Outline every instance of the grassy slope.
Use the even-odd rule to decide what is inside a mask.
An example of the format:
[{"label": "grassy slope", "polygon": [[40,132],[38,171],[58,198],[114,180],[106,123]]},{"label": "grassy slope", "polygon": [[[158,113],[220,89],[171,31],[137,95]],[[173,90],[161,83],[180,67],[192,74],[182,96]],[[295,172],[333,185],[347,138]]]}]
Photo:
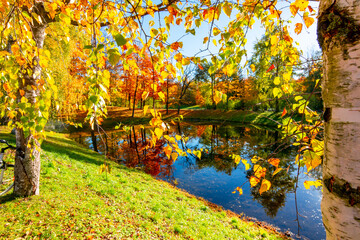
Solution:
[{"label": "grassy slope", "polygon": [[[208,204],[164,182],[156,180],[147,174],[112,163],[110,174],[99,174],[100,165],[105,161],[103,157],[58,134],[49,137],[43,144],[41,183],[41,196],[14,199],[11,194],[0,197],[0,239],[30,238],[49,238],[56,239],[60,238],[83,239],[101,238],[128,239],[277,239],[280,237],[250,223],[244,222],[232,214],[210,208]],[[1,128],[0,137],[14,142],[14,137],[6,133],[9,129]]]}]

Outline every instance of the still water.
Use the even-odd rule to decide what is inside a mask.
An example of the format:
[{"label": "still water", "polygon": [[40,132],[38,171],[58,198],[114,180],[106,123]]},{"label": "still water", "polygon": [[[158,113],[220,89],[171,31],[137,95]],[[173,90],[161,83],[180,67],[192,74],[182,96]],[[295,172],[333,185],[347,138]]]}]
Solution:
[{"label": "still water", "polygon": [[[321,189],[315,189],[306,190],[303,184],[304,180],[315,180],[321,177],[320,172],[312,172],[304,174],[304,169],[300,170],[301,174],[297,176],[298,168],[293,162],[296,150],[290,147],[288,143],[282,142],[278,133],[271,129],[265,129],[249,126],[223,125],[196,125],[188,123],[170,125],[166,133],[172,136],[180,135],[188,138],[186,142],[178,141],[179,147],[185,151],[189,149],[203,149],[202,155],[200,159],[192,155],[185,157],[180,157],[174,162],[166,157],[164,153],[165,141],[159,141],[154,148],[148,148],[150,133],[149,129],[138,126],[130,127],[122,131],[113,132],[107,131],[107,135],[103,134],[91,137],[90,133],[78,132],[71,133],[71,137],[93,149],[97,148],[99,152],[106,153],[108,157],[129,167],[139,167],[149,174],[170,182],[191,193],[239,214],[243,213],[247,216],[270,223],[284,231],[289,230],[294,233],[294,238],[309,239],[325,239],[325,231],[323,226],[320,208],[321,196]],[[259,195],[259,185],[251,189],[248,180],[253,173],[251,168],[246,171],[243,164],[236,165],[229,155],[236,153],[249,161],[254,155],[265,158],[270,154],[277,153],[273,156],[281,160],[279,167],[284,169],[272,177],[275,168],[269,164],[263,164],[268,170],[265,178],[272,182],[271,190]],[[232,193],[239,185],[244,190],[242,195]]]}]

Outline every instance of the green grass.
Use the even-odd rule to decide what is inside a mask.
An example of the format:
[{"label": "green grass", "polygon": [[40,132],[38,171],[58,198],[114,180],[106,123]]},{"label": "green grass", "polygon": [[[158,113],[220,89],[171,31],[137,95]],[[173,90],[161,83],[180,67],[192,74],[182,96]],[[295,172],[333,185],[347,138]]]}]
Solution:
[{"label": "green grass", "polygon": [[[40,195],[26,198],[15,198],[10,194],[0,197],[0,239],[98,239],[102,238],[109,239],[281,239],[280,236],[257,226],[253,223],[245,222],[233,214],[215,209],[209,204],[173,187],[165,182],[159,181],[144,173],[109,162],[112,173],[100,174],[99,170],[104,161],[104,157],[83,147],[59,134],[49,136],[42,145],[43,151],[42,156],[41,185]],[[0,137],[14,142],[14,137],[3,132],[10,132],[9,128],[0,128]]]},{"label": "green grass", "polygon": [[184,112],[183,116],[185,120],[219,121],[228,122],[248,124],[261,125],[275,127],[281,122],[281,113],[267,112],[256,112],[233,110],[228,111],[218,110],[198,110],[200,111],[193,110],[195,111]]}]

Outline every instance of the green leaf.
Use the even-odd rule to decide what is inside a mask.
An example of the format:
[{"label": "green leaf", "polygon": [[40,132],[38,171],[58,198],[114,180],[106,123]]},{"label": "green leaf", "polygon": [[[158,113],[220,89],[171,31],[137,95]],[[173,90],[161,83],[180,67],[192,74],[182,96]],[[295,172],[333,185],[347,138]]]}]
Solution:
[{"label": "green leaf", "polygon": [[118,46],[122,46],[126,44],[127,40],[125,39],[123,35],[119,34],[115,34],[117,35],[113,35],[114,38]]},{"label": "green leaf", "polygon": [[[111,65],[115,66],[119,61],[121,57],[121,55],[117,52],[119,51],[108,51],[109,55],[108,59]],[[115,49],[110,49],[113,50]]]}]

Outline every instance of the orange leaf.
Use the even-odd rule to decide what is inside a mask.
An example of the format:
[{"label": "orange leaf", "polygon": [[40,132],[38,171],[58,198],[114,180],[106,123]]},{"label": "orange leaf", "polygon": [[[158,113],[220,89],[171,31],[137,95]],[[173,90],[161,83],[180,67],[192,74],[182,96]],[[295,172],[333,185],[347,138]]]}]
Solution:
[{"label": "orange leaf", "polygon": [[260,181],[261,180],[253,176],[251,176],[249,182],[250,180],[250,184],[252,188],[253,187],[257,185]]},{"label": "orange leaf", "polygon": [[295,26],[295,30],[294,30],[296,34],[300,34],[301,33],[303,24],[301,23],[296,23]]},{"label": "orange leaf", "polygon": [[176,20],[176,24],[179,25],[181,24],[182,20],[181,18],[177,18]]},{"label": "orange leaf", "polygon": [[20,88],[19,92],[21,96],[24,96],[25,95],[25,91],[21,89]]},{"label": "orange leaf", "polygon": [[303,18],[306,26],[308,28],[314,23],[314,19],[311,17],[304,16]]},{"label": "orange leaf", "polygon": [[286,115],[287,112],[285,107],[281,116],[282,117]]},{"label": "orange leaf", "polygon": [[237,186],[236,191],[238,191],[240,196],[241,194],[242,196],[243,192],[242,188],[238,187]]},{"label": "orange leaf", "polygon": [[310,12],[311,13],[315,11],[309,4],[308,8]]},{"label": "orange leaf", "polygon": [[204,69],[199,63],[198,65],[199,69],[203,70]]},{"label": "orange leaf", "polygon": [[296,16],[297,13],[299,9],[299,7],[295,6],[294,3],[290,5],[290,11],[294,17],[295,16]]},{"label": "orange leaf", "polygon": [[10,90],[10,88],[8,84],[8,83],[4,83],[3,85],[3,89],[7,92],[11,91]]},{"label": "orange leaf", "polygon": [[263,179],[261,185],[260,189],[259,190],[260,195],[264,192],[269,190],[271,186],[271,182],[265,179]]},{"label": "orange leaf", "polygon": [[268,159],[268,161],[269,163],[277,168],[278,168],[280,161],[280,159],[276,158],[272,158]]},{"label": "orange leaf", "polygon": [[166,146],[164,149],[164,151],[167,157],[170,158],[170,154],[172,153],[172,148],[170,146]]},{"label": "orange leaf", "polygon": [[181,46],[182,45],[178,42],[175,42],[170,45],[170,46],[173,50],[177,51]]}]

